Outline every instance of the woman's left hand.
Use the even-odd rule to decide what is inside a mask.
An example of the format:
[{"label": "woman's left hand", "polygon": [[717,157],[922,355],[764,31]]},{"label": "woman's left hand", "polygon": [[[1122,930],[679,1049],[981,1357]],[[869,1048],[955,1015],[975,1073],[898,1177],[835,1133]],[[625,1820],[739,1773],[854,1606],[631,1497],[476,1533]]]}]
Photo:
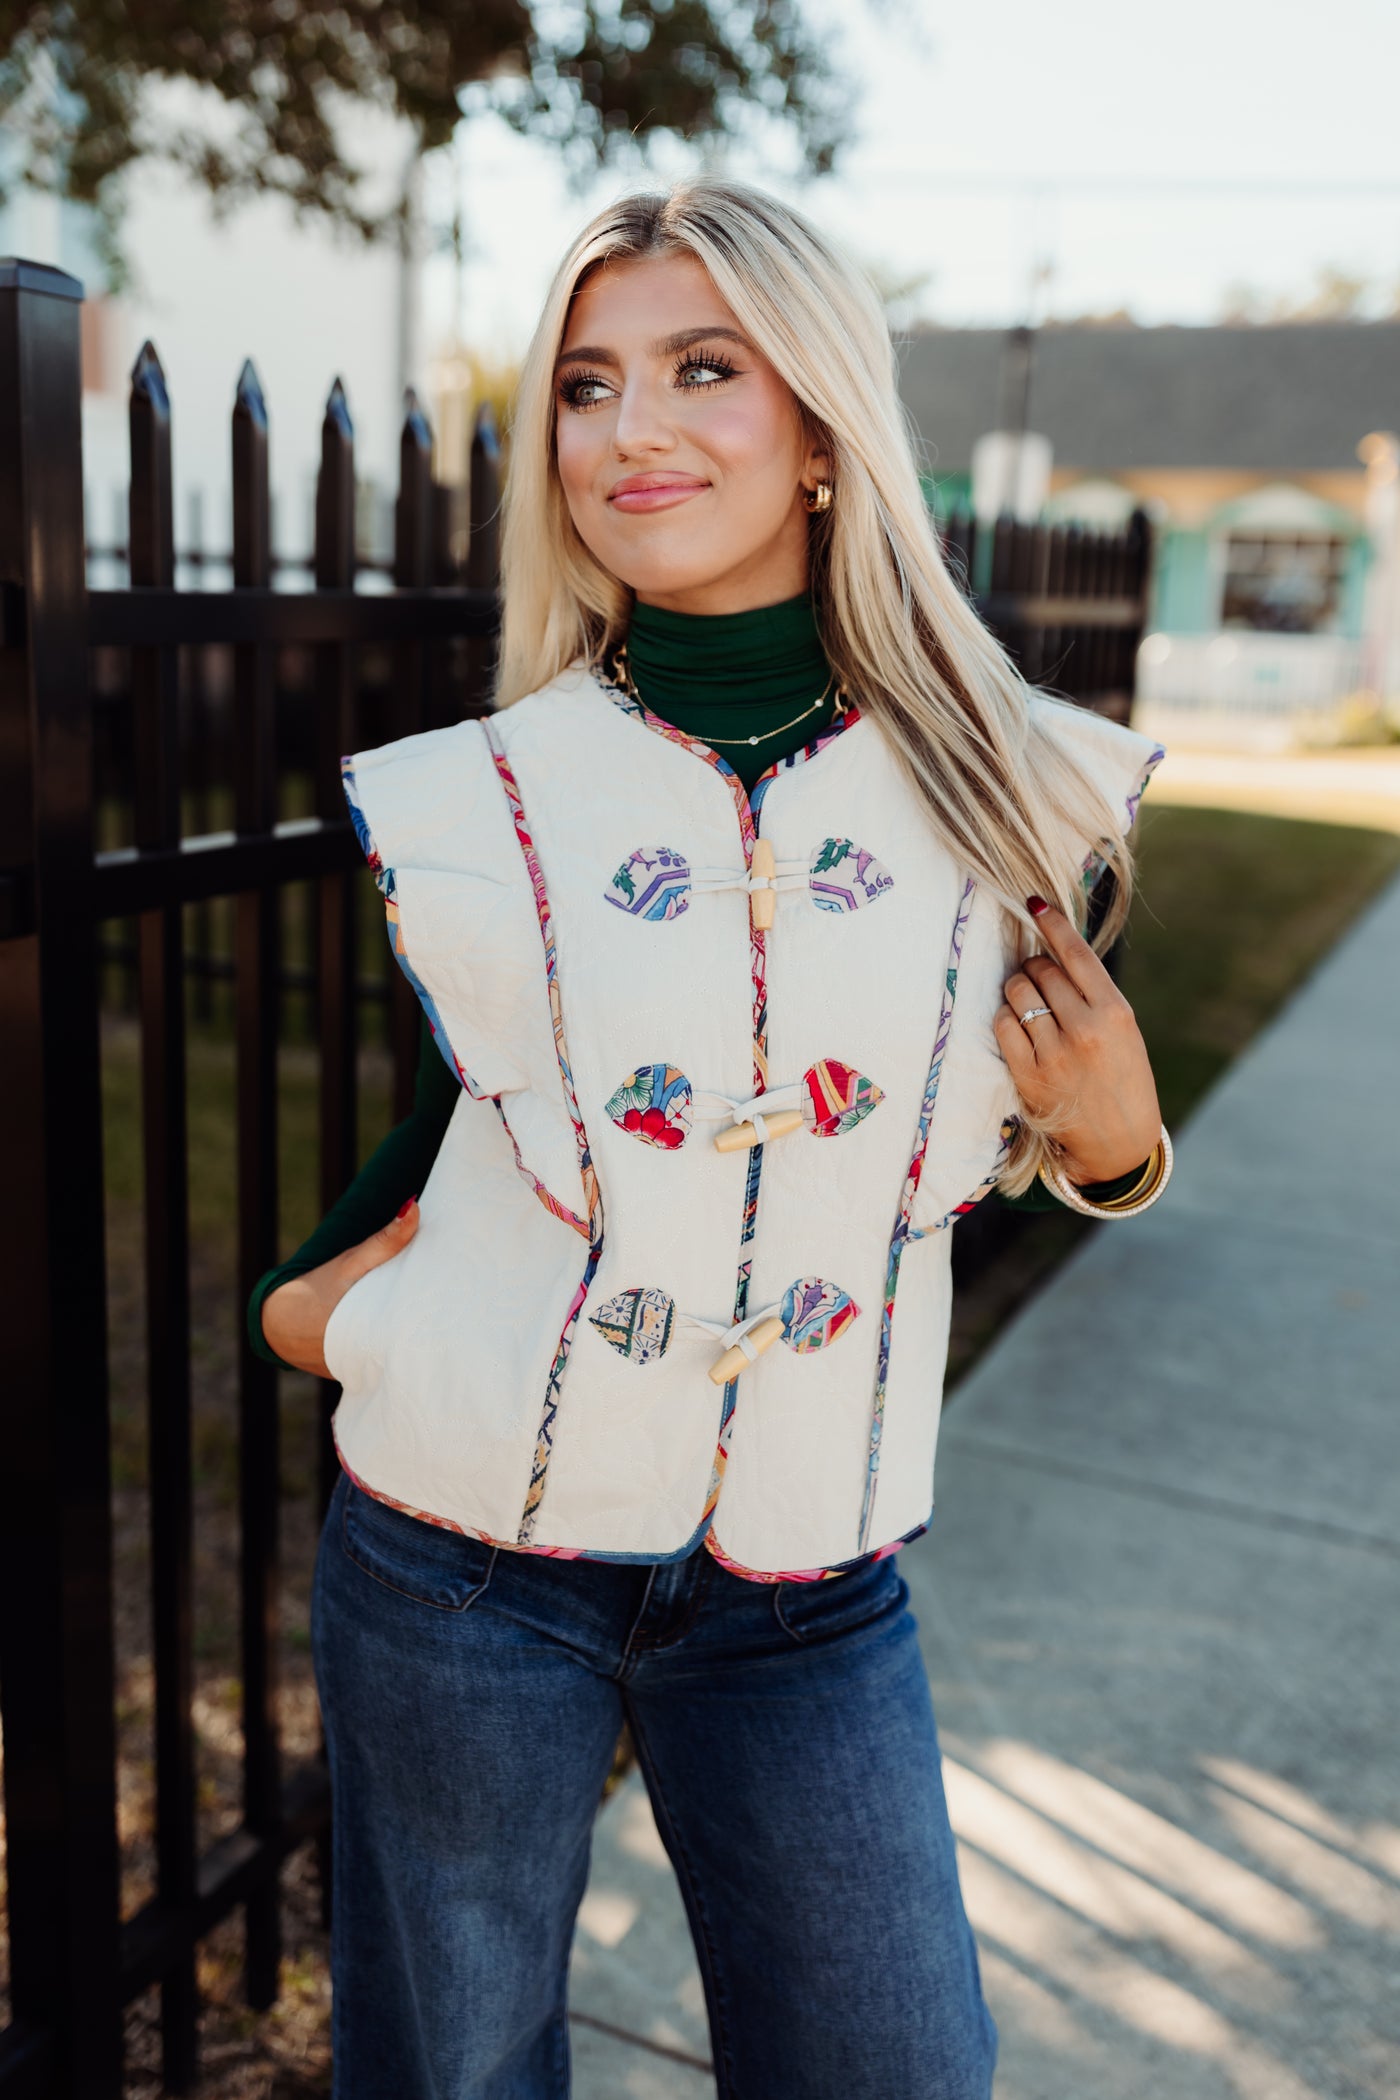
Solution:
[{"label": "woman's left hand", "polygon": [[[1023,1100],[1036,1118],[1063,1112],[1052,1133],[1067,1177],[1077,1185],[1109,1181],[1129,1173],[1149,1157],[1160,1136],[1161,1116],[1147,1050],[1130,1006],[1094,952],[1062,912],[1049,905],[1037,913],[1037,925],[1050,954],[1033,957],[1005,981],[1005,1001],[993,1019],[997,1041]],[[1020,1017],[1041,1006],[1050,1010],[1023,1025]]]}]

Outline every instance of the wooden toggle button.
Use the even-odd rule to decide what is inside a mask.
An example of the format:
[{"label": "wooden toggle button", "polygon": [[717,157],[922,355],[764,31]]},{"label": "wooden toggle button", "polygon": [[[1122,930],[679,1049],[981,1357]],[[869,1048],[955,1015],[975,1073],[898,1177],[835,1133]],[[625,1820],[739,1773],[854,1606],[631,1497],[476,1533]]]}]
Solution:
[{"label": "wooden toggle button", "polygon": [[[714,1140],[716,1150],[723,1152],[752,1148],[760,1142],[755,1122],[746,1121],[720,1129]],[[768,1139],[781,1137],[801,1127],[804,1120],[801,1109],[787,1109],[767,1114],[764,1119]]]},{"label": "wooden toggle button", "polygon": [[[743,1347],[736,1343],[730,1347],[716,1360],[709,1372],[710,1380],[718,1385],[726,1384],[746,1367],[750,1359]],[[775,1343],[783,1332],[783,1319],[775,1313],[756,1324],[746,1338],[755,1353],[761,1354]]]},{"label": "wooden toggle button", "polygon": [[[749,892],[753,927],[766,931],[773,926],[776,903],[776,891],[770,886]],[[764,879],[771,885],[776,871],[775,853],[771,841],[761,838],[755,840],[750,865],[750,876]]]}]

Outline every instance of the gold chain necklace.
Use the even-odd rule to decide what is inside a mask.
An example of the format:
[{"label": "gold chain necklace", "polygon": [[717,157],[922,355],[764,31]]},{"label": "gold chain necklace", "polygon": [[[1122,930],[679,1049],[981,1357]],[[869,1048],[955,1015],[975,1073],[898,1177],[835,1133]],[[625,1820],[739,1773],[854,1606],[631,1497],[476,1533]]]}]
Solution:
[{"label": "gold chain necklace", "polygon": [[[831,692],[836,676],[834,670],[825,687],[815,700],[788,721],[760,734],[724,738],[711,736],[703,740],[709,744],[744,744],[753,747],[792,728],[820,709]],[[626,644],[620,644],[614,655],[614,669],[624,690],[642,706],[646,704],[636,686],[627,658]],[[844,688],[837,688],[836,711],[838,717],[846,713],[847,699]]]}]

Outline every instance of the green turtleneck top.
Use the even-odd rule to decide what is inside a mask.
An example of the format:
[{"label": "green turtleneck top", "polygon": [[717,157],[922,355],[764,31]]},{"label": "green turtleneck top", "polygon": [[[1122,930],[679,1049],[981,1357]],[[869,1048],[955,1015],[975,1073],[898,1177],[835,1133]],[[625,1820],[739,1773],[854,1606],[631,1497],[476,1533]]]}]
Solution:
[{"label": "green turtleneck top", "polygon": [[802,748],[830,724],[835,714],[835,682],[819,633],[812,599],[807,593],[773,606],[728,615],[693,615],[636,604],[628,631],[627,656],[636,687],[651,712],[713,747],[738,774],[747,791],[773,763]]},{"label": "green turtleneck top", "polygon": [[[809,593],[772,606],[726,615],[694,615],[636,604],[628,633],[628,663],[638,692],[652,713],[716,749],[736,771],[747,792],[769,766],[800,749],[830,724],[835,712],[835,689]],[[423,1190],[461,1089],[423,1020],[412,1112],[388,1133],[320,1224],[293,1254],[261,1276],[248,1301],[247,1328],[253,1350],[269,1362],[283,1363],[262,1336],[262,1305],[273,1290],[364,1240],[392,1218],[407,1198]],[[1058,1204],[1038,1190],[1018,1200],[1016,1207],[1054,1209]],[[1123,1191],[1137,1180],[1137,1174],[1086,1192],[1099,1198]]]}]

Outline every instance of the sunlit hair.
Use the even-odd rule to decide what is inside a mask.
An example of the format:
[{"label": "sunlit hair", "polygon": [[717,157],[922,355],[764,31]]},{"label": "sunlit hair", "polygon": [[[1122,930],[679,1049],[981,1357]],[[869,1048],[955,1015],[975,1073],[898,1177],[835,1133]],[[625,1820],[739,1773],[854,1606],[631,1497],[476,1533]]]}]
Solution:
[{"label": "sunlit hair", "polygon": [[[627,196],[598,214],[573,243],[553,282],[523,367],[513,426],[503,545],[503,629],[497,705],[508,705],[545,685],[574,660],[604,661],[627,634],[633,593],[594,559],[572,523],[556,466],[554,372],[574,295],[601,265],[678,252],[697,257],[743,330],[789,387],[831,463],[835,503],[811,523],[811,585],[825,647],[838,677],[895,749],[949,849],[1010,914],[1022,955],[1037,947],[1024,899],[1042,894],[1083,924],[1086,903],[1082,869],[1086,842],[1094,842],[1117,881],[1095,945],[1103,949],[1123,924],[1131,891],[1131,859],[1109,804],[1030,705],[1032,691],[947,570],[918,478],[915,435],[899,397],[893,346],[880,300],[865,275],[794,210],[761,191],[733,181],[702,177],[668,191]],[[1035,1125],[1025,1113],[1001,1186],[1018,1191],[1032,1179],[1053,1123]]]}]

